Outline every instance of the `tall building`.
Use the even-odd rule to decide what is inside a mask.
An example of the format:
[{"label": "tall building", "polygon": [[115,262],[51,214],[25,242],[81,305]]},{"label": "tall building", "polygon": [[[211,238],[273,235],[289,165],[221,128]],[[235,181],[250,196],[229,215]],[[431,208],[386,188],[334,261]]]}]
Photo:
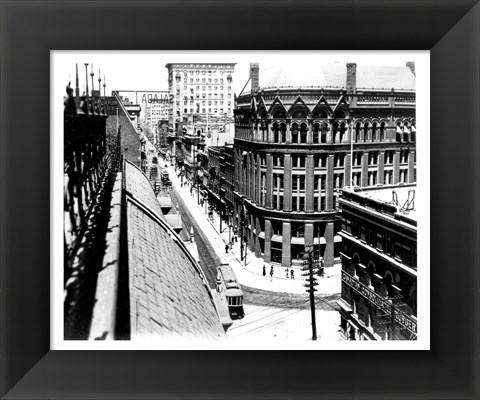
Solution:
[{"label": "tall building", "polygon": [[276,69],[268,69],[263,77],[258,64],[251,64],[251,91],[238,96],[235,112],[234,158],[235,162],[234,190],[236,207],[234,216],[239,229],[243,229],[250,248],[267,262],[280,263],[284,266],[301,265],[305,245],[318,245],[328,268],[339,255],[341,240],[339,233],[341,226],[337,206],[337,195],[344,186],[381,187],[415,182],[415,140],[416,132],[415,109],[415,78],[413,62],[404,67],[358,66],[354,63],[313,65],[286,64]]},{"label": "tall building", "polygon": [[415,206],[415,185],[405,185],[397,187],[365,189],[357,192],[349,190],[343,191],[339,201],[342,211],[343,228],[340,234],[343,240],[342,261],[342,285],[340,305],[341,325],[347,339],[352,340],[414,340],[417,336],[417,223],[418,211]]},{"label": "tall building", "polygon": [[168,70],[168,83],[171,102],[170,123],[173,130],[178,131],[179,124],[186,120],[191,123],[195,123],[196,128],[206,135],[213,128],[220,130],[232,119],[234,106],[234,92],[233,79],[235,63],[213,63],[209,64],[189,63],[169,63],[165,65]]},{"label": "tall building", "polygon": [[142,92],[140,97],[138,96],[140,101],[139,104],[142,109],[142,114],[145,125],[154,136],[154,143],[158,145],[159,141],[157,129],[161,121],[169,120],[170,110],[169,92],[162,91],[164,92],[157,91],[155,92]]}]

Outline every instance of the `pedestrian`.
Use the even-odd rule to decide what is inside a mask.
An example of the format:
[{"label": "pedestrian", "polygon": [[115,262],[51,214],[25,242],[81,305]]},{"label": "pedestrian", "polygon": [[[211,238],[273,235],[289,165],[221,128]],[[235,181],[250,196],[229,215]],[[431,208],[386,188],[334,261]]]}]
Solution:
[{"label": "pedestrian", "polygon": [[238,238],[236,234],[235,234],[234,238],[236,243],[237,241],[238,243]]},{"label": "pedestrian", "polygon": [[274,272],[274,268],[272,264],[270,271],[270,276],[273,277]]},{"label": "pedestrian", "polygon": [[263,268],[263,276],[266,276],[266,266],[264,263]]},{"label": "pedestrian", "polygon": [[225,246],[225,251],[228,255],[229,246],[227,243]]},{"label": "pedestrian", "polygon": [[290,278],[289,277],[289,269],[288,266],[285,270],[286,274],[286,279]]},{"label": "pedestrian", "polygon": [[323,277],[324,275],[324,262],[323,257],[320,257],[319,266],[319,276]]},{"label": "pedestrian", "polygon": [[294,271],[292,268],[290,272],[291,276],[291,279],[295,279],[294,276]]}]

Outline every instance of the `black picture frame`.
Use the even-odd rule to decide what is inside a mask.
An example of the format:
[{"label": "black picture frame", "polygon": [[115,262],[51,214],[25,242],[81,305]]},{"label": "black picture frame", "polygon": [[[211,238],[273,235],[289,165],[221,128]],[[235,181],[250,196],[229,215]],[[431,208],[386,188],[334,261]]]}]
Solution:
[{"label": "black picture frame", "polygon": [[[1,137],[0,222],[1,290],[1,393],[3,399],[127,398],[290,399],[324,398],[387,399],[414,398],[479,399],[479,211],[479,77],[480,7],[477,1],[282,1],[106,1],[91,2],[71,1],[1,1]],[[50,351],[50,106],[50,50],[97,50],[219,49],[324,50],[431,50],[431,351],[56,351]]]}]

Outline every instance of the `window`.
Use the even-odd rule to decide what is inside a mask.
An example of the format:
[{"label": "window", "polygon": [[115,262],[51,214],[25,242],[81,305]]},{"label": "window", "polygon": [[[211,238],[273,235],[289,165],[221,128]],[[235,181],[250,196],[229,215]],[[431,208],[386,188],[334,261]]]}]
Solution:
[{"label": "window", "polygon": [[305,177],[306,176],[302,175],[300,176],[299,177],[299,184],[300,190],[305,190]]},{"label": "window", "polygon": [[292,174],[292,190],[295,190],[295,192],[298,188],[298,177],[300,176]]},{"label": "window", "polygon": [[344,165],[344,159],[345,155],[343,154],[338,154],[338,153],[334,155],[334,163],[335,167],[343,167]]},{"label": "window", "polygon": [[376,247],[379,251],[383,252],[384,250],[384,240],[382,235],[377,233],[376,238]]},{"label": "window", "polygon": [[321,154],[319,155],[315,155],[315,166],[319,168],[324,168],[326,167],[326,163],[327,155],[325,154]]},{"label": "window", "polygon": [[304,211],[305,198],[303,197],[299,197],[299,211]]}]

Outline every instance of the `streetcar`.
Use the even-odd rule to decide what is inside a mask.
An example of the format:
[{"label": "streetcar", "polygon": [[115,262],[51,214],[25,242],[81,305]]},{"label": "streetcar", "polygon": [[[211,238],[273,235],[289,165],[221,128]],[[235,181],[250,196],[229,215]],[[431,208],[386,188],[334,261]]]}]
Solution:
[{"label": "streetcar", "polygon": [[170,186],[171,185],[171,181],[170,181],[168,172],[164,170],[161,170],[160,175],[161,180],[162,184],[166,186]]},{"label": "streetcar", "polygon": [[229,312],[231,319],[240,319],[244,317],[243,300],[243,293],[233,270],[229,264],[221,264],[217,269],[217,290],[222,298],[224,295],[228,306]]}]

